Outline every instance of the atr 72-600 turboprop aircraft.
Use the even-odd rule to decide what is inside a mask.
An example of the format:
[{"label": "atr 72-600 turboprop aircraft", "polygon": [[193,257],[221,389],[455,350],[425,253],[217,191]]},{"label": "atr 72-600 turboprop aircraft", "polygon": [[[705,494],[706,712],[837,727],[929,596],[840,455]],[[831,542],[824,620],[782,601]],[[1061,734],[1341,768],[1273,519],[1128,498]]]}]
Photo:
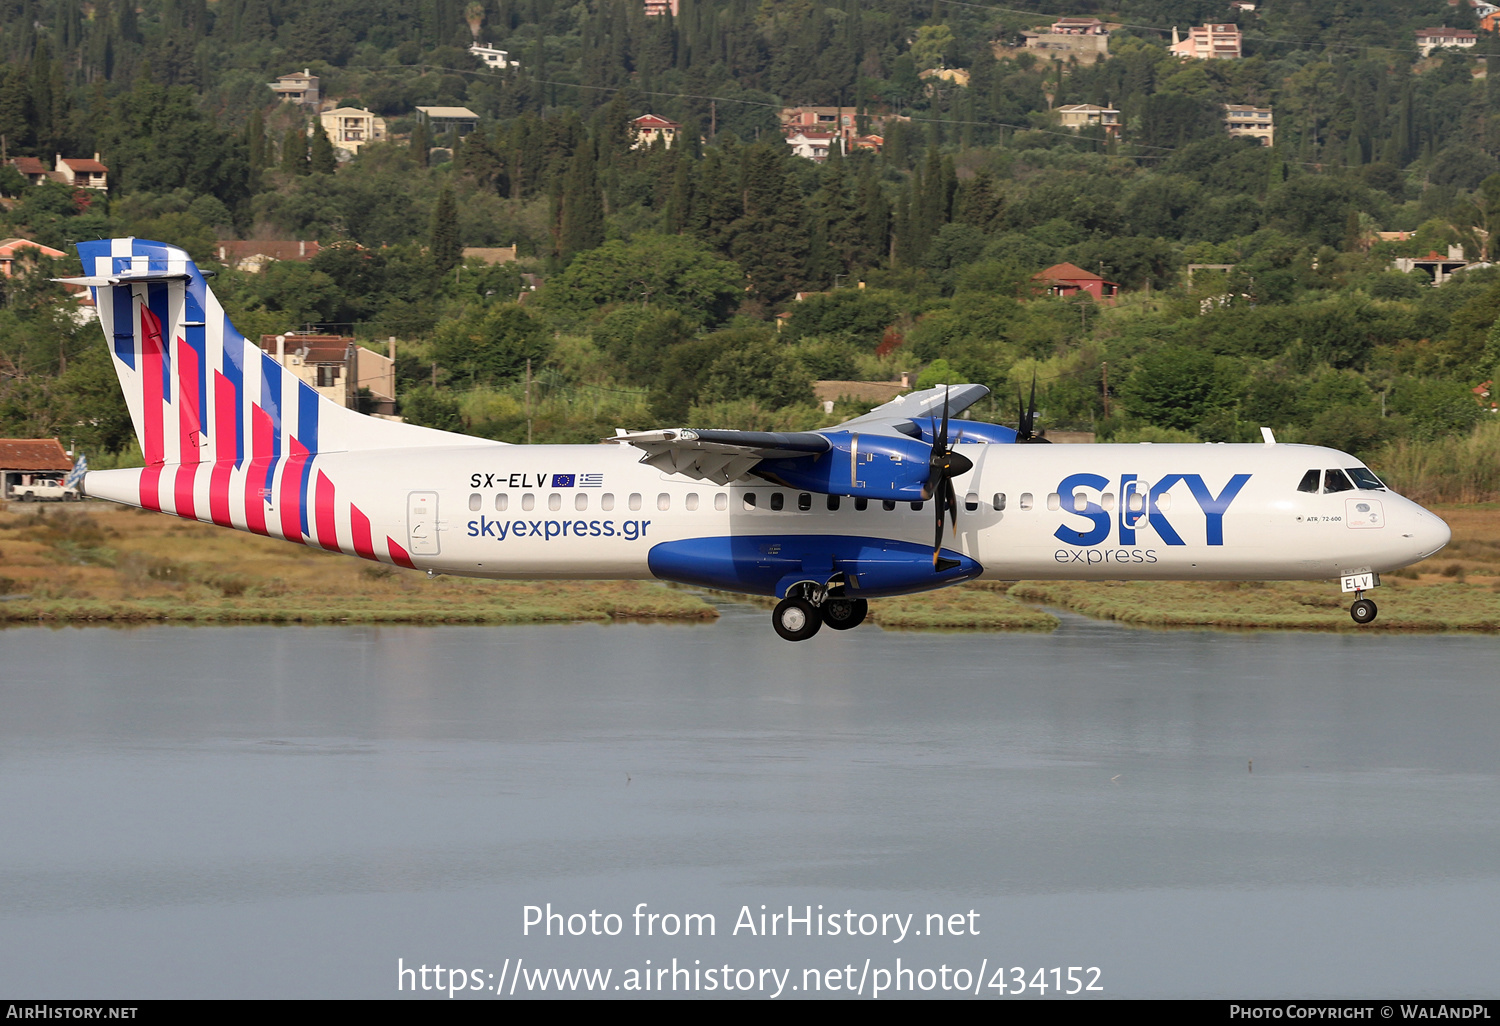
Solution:
[{"label": "atr 72-600 turboprop aircraft", "polygon": [[437,574],[516,579],[651,578],[779,598],[772,625],[788,641],[859,625],[872,598],[930,590],[974,579],[1186,579],[1251,580],[1340,578],[1356,622],[1374,620],[1376,607],[1362,592],[1379,584],[1378,574],[1431,556],[1450,540],[1444,521],[1390,490],[1356,458],[1325,447],[1259,444],[1036,446],[1029,410],[1018,429],[953,419],[988,391],[968,383],[910,393],[844,424],[814,432],[780,433],[677,429],[620,434],[605,445],[512,445],[363,416],[325,399],[238,333],[185,251],[161,243],[117,238],[78,245],[85,276],[65,281],[90,286],[145,458],[145,468],[88,472],[83,487],[92,496]]}]

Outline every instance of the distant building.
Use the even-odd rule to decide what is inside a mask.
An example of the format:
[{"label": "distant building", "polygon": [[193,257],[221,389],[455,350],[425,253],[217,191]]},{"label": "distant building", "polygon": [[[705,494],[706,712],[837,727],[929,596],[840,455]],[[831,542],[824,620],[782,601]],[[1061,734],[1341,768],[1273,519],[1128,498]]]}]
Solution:
[{"label": "distant building", "polygon": [[677,134],[683,128],[681,124],[648,113],[633,119],[630,124],[633,137],[631,149],[647,148],[660,140],[668,149],[674,144]]},{"label": "distant building", "polygon": [[1242,55],[1242,36],[1237,24],[1209,24],[1191,27],[1186,38],[1179,40],[1177,27],[1173,27],[1173,42],[1169,49],[1176,56],[1191,59],[1240,59]]},{"label": "distant building", "polygon": [[259,273],[269,263],[275,261],[304,262],[310,260],[320,252],[320,243],[315,240],[221,240],[216,244],[215,252],[220,263],[244,272]]},{"label": "distant building", "polygon": [[1257,8],[1257,4],[1248,0],[1231,0],[1228,7],[1238,12],[1251,13],[1255,12]]},{"label": "distant building", "polygon": [[520,62],[510,58],[508,51],[498,49],[490,46],[474,43],[468,49],[470,53],[476,56],[489,68],[496,70],[504,70],[520,66]]},{"label": "distant building", "polygon": [[476,113],[465,107],[417,106],[418,119],[429,125],[432,139],[437,140],[455,129],[460,137],[465,136],[477,128],[479,117]]},{"label": "distant building", "polygon": [[[841,136],[851,145],[856,138],[861,138],[859,131],[859,117],[856,106],[802,106],[784,108],[780,111],[779,118],[783,135],[789,137],[800,131],[831,134]],[[895,115],[866,113],[863,119],[865,123],[866,139],[879,138],[889,122],[896,120],[910,120]]]},{"label": "distant building", "polygon": [[491,266],[514,262],[518,259],[517,246],[513,244],[508,247],[463,247],[462,252],[463,259],[476,258],[483,260],[486,264]]},{"label": "distant building", "polygon": [[795,156],[821,163],[826,161],[831,149],[839,149],[839,136],[832,133],[807,130],[800,130],[795,133],[787,136],[786,141]]},{"label": "distant building", "polygon": [[20,238],[0,239],[0,275],[10,279],[19,269],[16,265],[18,260],[24,265],[28,254],[56,259],[67,256],[64,252],[42,245],[31,240]]},{"label": "distant building", "polygon": [[1050,33],[1060,35],[1108,35],[1107,25],[1096,18],[1068,17],[1059,19],[1050,26]]},{"label": "distant building", "polygon": [[1427,256],[1418,258],[1397,258],[1392,262],[1395,269],[1404,273],[1420,271],[1428,275],[1433,286],[1439,286],[1445,283],[1456,273],[1470,266],[1469,262],[1463,257],[1462,246],[1450,246],[1446,258],[1431,250]]},{"label": "distant building", "polygon": [[1095,126],[1102,127],[1109,136],[1118,137],[1121,131],[1120,110],[1092,104],[1070,104],[1056,109],[1061,126],[1077,131],[1085,127]]},{"label": "distant building", "polygon": [[1415,32],[1415,43],[1420,54],[1423,58],[1430,56],[1433,50],[1446,48],[1471,49],[1477,45],[1477,33],[1470,30],[1441,27],[1420,29]]},{"label": "distant building", "polygon": [[1263,146],[1272,146],[1274,142],[1274,122],[1272,109],[1245,105],[1225,104],[1224,109],[1224,119],[1228,134],[1233,137],[1248,137],[1258,139]]},{"label": "distant building", "polygon": [[367,110],[356,108],[342,107],[322,112],[319,116],[320,123],[334,147],[355,155],[365,143],[387,140],[386,121]]},{"label": "distant building", "polygon": [[302,72],[279,76],[275,82],[270,83],[270,88],[282,102],[304,106],[316,112],[321,104],[320,83],[318,76],[311,75],[309,68]]},{"label": "distant building", "polygon": [[103,191],[107,191],[107,167],[100,162],[97,151],[92,159],[82,158],[67,158],[57,155],[53,178],[74,187]]},{"label": "distant building", "polygon": [[644,6],[644,15],[649,16],[660,16],[669,14],[675,17],[679,14],[679,0],[643,0]]},{"label": "distant building", "polygon": [[343,336],[295,332],[282,335],[261,335],[262,350],[322,395],[347,408],[358,409],[360,389],[368,389],[374,407],[369,412],[391,416],[395,411],[395,384],[394,359],[359,345],[351,338]]},{"label": "distant building", "polygon": [[29,485],[58,485],[73,466],[73,461],[56,438],[46,439],[0,439],[0,494],[8,498],[15,494],[15,489]]},{"label": "distant building", "polygon": [[27,179],[31,185],[39,185],[48,180],[50,173],[41,160],[35,157],[23,156],[8,159],[8,163]]},{"label": "distant building", "polygon": [[1120,289],[1119,285],[1070,263],[1060,263],[1031,276],[1037,288],[1052,296],[1063,297],[1075,295],[1081,292],[1089,294],[1097,301],[1112,305]]},{"label": "distant building", "polygon": [[1024,48],[1036,51],[1044,51],[1048,57],[1071,60],[1083,65],[1088,65],[1108,57],[1108,31],[1078,30],[1070,26],[1067,31],[1054,31],[1057,27],[1066,23],[1090,22],[1096,19],[1063,19],[1050,26],[1044,31],[1026,30],[1021,32]]}]

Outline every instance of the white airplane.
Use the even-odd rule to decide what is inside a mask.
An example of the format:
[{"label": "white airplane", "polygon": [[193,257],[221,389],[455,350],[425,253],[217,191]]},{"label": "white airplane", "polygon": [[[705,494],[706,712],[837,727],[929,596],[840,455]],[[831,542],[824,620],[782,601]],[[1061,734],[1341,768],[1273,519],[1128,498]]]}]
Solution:
[{"label": "white airplane", "polygon": [[602,445],[514,445],[363,416],[329,400],[239,335],[185,251],[162,243],[125,238],[81,243],[84,277],[63,280],[90,286],[145,458],[145,468],[87,472],[83,489],[91,496],[436,574],[503,579],[656,579],[778,598],[772,626],[787,641],[860,624],[869,599],[925,591],[975,579],[1117,579],[1302,580],[1340,578],[1356,623],[1373,621],[1377,607],[1364,596],[1384,572],[1428,558],[1450,540],[1444,521],[1388,488],[1355,457],[1329,448],[1273,443],[1180,445],[1034,445],[1029,411],[1018,429],[950,418],[986,395],[983,385],[965,384],[910,393],[844,424],[814,432],[780,433],[680,429],[624,433]]}]

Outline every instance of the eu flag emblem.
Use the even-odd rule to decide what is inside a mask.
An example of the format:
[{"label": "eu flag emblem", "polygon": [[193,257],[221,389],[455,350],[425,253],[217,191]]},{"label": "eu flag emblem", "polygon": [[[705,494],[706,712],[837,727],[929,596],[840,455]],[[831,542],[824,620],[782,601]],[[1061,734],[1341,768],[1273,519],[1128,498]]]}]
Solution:
[{"label": "eu flag emblem", "polygon": [[568,488],[575,487],[575,474],[554,474],[552,477],[552,487],[557,488]]}]

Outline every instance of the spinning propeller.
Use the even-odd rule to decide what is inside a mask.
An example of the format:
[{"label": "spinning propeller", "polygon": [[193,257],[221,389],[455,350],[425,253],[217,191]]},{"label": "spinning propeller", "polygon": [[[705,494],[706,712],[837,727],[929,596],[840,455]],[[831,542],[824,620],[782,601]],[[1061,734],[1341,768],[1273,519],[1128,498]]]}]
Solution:
[{"label": "spinning propeller", "polygon": [[948,396],[945,391],[943,415],[938,434],[932,445],[929,466],[929,475],[922,495],[933,500],[936,513],[936,521],[933,560],[935,573],[958,567],[961,562],[941,556],[945,512],[951,515],[955,532],[957,527],[957,500],[951,478],[971,471],[973,463],[948,445],[949,406]]},{"label": "spinning propeller", "polygon": [[1050,444],[1049,440],[1044,437],[1038,437],[1035,433],[1036,406],[1035,408],[1036,376],[1034,372],[1029,404],[1025,401],[1018,384],[1018,426],[1016,444]]}]

